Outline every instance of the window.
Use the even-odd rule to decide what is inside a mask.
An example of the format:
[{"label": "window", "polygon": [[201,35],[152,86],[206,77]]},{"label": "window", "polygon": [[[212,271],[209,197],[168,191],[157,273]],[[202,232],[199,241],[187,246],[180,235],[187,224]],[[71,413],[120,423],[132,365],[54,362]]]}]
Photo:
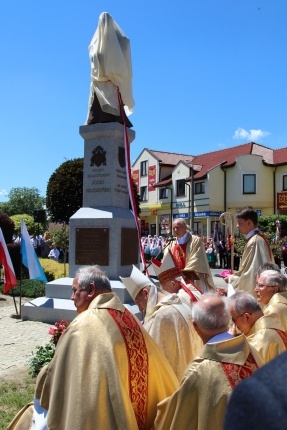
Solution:
[{"label": "window", "polygon": [[184,196],[186,195],[185,190],[185,180],[183,179],[179,180],[177,180],[176,183],[176,189],[177,197]]},{"label": "window", "polygon": [[287,191],[287,175],[283,175],[283,188],[282,189],[283,191]]},{"label": "window", "polygon": [[147,186],[144,186],[140,187],[140,200],[143,201],[147,201]]},{"label": "window", "polygon": [[205,192],[205,182],[198,182],[194,184],[194,193],[197,194],[204,194]]},{"label": "window", "polygon": [[161,190],[160,188],[159,197],[160,199],[164,199],[168,198],[168,188],[162,188]]},{"label": "window", "polygon": [[255,194],[256,192],[256,174],[243,174],[243,194]]},{"label": "window", "polygon": [[144,161],[140,163],[141,176],[147,176],[147,161]]}]

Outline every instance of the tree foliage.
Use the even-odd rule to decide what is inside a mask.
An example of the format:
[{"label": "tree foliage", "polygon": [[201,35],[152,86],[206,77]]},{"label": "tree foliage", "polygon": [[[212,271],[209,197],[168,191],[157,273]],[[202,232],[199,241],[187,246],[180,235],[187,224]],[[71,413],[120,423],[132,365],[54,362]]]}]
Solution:
[{"label": "tree foliage", "polygon": [[21,228],[21,222],[23,218],[27,229],[29,235],[33,235],[38,233],[38,224],[34,222],[34,218],[30,215],[26,214],[21,214],[17,215],[10,216],[13,221],[15,226],[15,230],[14,230],[16,235],[20,234]]},{"label": "tree foliage", "polygon": [[[282,253],[282,249],[283,237],[287,235],[287,215],[271,215],[269,216],[260,216],[258,219],[258,225],[259,229],[263,232],[269,243],[271,249],[274,256],[280,258]],[[235,255],[241,257],[246,243],[246,237],[238,234],[235,238]],[[279,220],[281,225],[281,237],[276,239],[276,220]]]},{"label": "tree foliage", "polygon": [[70,218],[78,209],[82,207],[83,195],[83,158],[76,158],[78,159],[69,160],[61,164],[50,177],[47,188],[46,204],[52,221],[57,222],[64,222],[68,223]]},{"label": "tree foliage", "polygon": [[56,225],[49,229],[50,236],[52,241],[56,246],[57,248],[62,250],[64,255],[64,276],[66,276],[66,271],[67,253],[69,245],[69,229],[65,223],[61,224],[63,225]]},{"label": "tree foliage", "polygon": [[2,231],[5,241],[7,244],[12,242],[13,232],[14,234],[14,228],[15,228],[13,220],[5,213],[0,210],[0,227]]},{"label": "tree foliage", "polygon": [[40,196],[40,190],[34,187],[30,188],[24,187],[20,187],[16,188],[12,188],[8,195],[9,201],[0,204],[0,209],[8,215],[11,216],[21,214],[27,214],[33,217],[34,210],[43,208],[45,203],[45,198]]}]

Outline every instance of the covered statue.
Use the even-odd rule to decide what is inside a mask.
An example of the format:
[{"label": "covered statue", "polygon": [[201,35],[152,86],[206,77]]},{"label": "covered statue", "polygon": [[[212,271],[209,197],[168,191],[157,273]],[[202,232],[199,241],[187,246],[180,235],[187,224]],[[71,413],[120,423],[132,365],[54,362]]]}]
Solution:
[{"label": "covered statue", "polygon": [[134,105],[132,90],[132,69],[131,62],[130,41],[119,26],[107,12],[104,12],[100,15],[97,29],[89,46],[89,55],[91,63],[91,81],[87,125],[98,123],[115,122],[124,123],[129,127],[133,127],[126,115],[130,114]]}]

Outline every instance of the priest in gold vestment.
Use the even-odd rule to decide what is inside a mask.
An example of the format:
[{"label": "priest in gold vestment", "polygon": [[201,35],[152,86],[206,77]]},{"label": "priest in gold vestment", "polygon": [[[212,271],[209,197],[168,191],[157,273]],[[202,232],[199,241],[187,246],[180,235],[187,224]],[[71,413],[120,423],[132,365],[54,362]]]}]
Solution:
[{"label": "priest in gold vestment", "polygon": [[[73,284],[73,293],[72,298],[79,313],[62,336],[57,346],[54,358],[38,377],[36,391],[40,412],[47,410],[47,429],[52,430],[123,430],[150,429],[155,419],[157,403],[173,392],[178,387],[178,381],[166,359],[153,340],[142,327],[140,323],[125,307],[111,290],[108,278],[95,266],[86,266],[77,271]],[[36,410],[34,416],[35,422],[39,418]],[[17,429],[17,425],[9,428]]]},{"label": "priest in gold vestment", "polygon": [[120,278],[125,285],[133,299],[140,309],[146,312],[143,326],[163,352],[179,380],[180,380],[187,365],[191,361],[202,346],[202,342],[195,330],[193,326],[190,306],[184,304],[176,294],[171,294],[158,290],[151,280],[138,270],[134,265],[130,278]]},{"label": "priest in gold vestment", "polygon": [[244,291],[238,291],[229,298],[230,302],[230,313],[233,321],[240,331],[245,334],[248,342],[256,349],[260,356],[263,364],[266,364],[287,349],[287,334],[283,329],[278,318],[274,315],[264,316],[263,312],[259,304],[252,295]]},{"label": "priest in gold vestment", "polygon": [[261,273],[257,280],[255,291],[257,299],[263,309],[264,315],[273,316],[279,319],[282,327],[283,331],[287,332],[287,293],[286,288],[287,278],[282,274],[274,270],[266,270]]},{"label": "priest in gold vestment", "polygon": [[158,411],[154,426],[155,430],[179,430],[183,429],[194,430],[222,430],[227,404],[233,389],[239,382],[250,375],[261,365],[259,356],[256,352],[248,343],[243,334],[235,338],[227,332],[230,317],[225,298],[215,296],[205,296],[193,305],[192,312],[195,327],[205,344],[197,356],[188,366],[180,386],[177,391],[158,405]]},{"label": "priest in gold vestment", "polygon": [[256,285],[256,274],[259,267],[265,263],[269,262],[274,263],[274,258],[267,239],[259,230],[257,226],[258,220],[257,212],[251,207],[246,207],[236,213],[237,223],[237,228],[241,234],[245,235],[247,242],[244,248],[240,264],[239,269],[230,276],[230,275],[225,278],[227,284],[229,280],[235,290],[244,290],[255,296],[254,289]]},{"label": "priest in gold vestment", "polygon": [[185,276],[191,279],[196,285],[202,293],[214,289],[214,284],[209,265],[207,259],[204,245],[200,237],[193,235],[187,230],[187,226],[185,220],[180,217],[173,222],[173,232],[176,237],[176,240],[171,242],[165,252],[169,249],[174,257],[177,264]]}]

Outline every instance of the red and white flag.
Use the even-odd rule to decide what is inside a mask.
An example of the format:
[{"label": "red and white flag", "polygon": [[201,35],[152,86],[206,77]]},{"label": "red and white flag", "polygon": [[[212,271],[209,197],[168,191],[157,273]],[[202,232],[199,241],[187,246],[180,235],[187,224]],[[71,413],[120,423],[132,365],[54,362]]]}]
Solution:
[{"label": "red and white flag", "polygon": [[6,244],[1,228],[0,229],[0,263],[3,265],[4,269],[4,288],[3,293],[6,294],[13,288],[18,284],[15,274],[12,262]]}]

